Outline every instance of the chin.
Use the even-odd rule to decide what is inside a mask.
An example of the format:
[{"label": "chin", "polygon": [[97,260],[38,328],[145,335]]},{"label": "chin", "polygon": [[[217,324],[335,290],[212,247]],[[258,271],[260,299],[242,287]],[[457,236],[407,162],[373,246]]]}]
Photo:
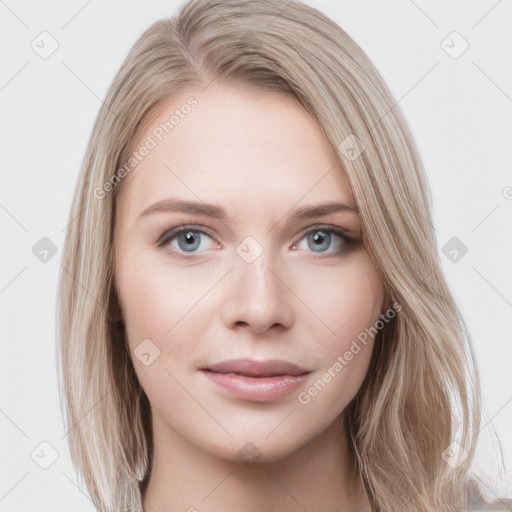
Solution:
[{"label": "chin", "polygon": [[203,448],[214,456],[230,462],[238,462],[248,467],[252,467],[258,464],[271,463],[283,460],[293,455],[312,442],[317,436],[315,433],[308,436],[302,436],[296,435],[292,437],[291,433],[285,429],[281,432],[273,432],[269,435],[268,429],[261,429],[261,431],[255,431],[250,434],[245,433],[235,436],[226,443],[225,438],[216,443],[210,443]]}]

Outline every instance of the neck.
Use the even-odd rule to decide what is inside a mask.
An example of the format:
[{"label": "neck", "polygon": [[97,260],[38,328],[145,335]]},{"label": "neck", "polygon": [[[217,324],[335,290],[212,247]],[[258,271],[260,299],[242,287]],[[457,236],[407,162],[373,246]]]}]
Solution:
[{"label": "neck", "polygon": [[311,443],[285,458],[277,461],[259,462],[249,467],[238,461],[222,459],[204,451],[190,443],[153,413],[153,436],[154,454],[150,478],[143,496],[143,512],[170,511],[197,511],[206,512],[215,511],[274,512],[281,511],[291,512],[307,510],[327,510],[349,512],[369,511],[370,507],[353,469],[341,421],[336,421]]}]

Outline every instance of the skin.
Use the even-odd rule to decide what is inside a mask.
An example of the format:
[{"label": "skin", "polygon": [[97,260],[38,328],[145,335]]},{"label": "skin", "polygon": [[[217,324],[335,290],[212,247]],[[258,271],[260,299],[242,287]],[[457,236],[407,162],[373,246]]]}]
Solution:
[{"label": "skin", "polygon": [[[122,184],[117,204],[114,239],[116,284],[135,371],[151,403],[154,444],[154,462],[148,488],[143,497],[144,510],[256,511],[337,510],[360,512],[371,509],[364,495],[356,492],[341,420],[344,409],[357,392],[368,369],[373,339],[307,404],[300,403],[297,395],[315,383],[351,345],[361,331],[375,324],[384,309],[384,289],[370,258],[360,240],[361,228],[358,212],[349,209],[289,224],[287,220],[297,208],[332,201],[355,205],[340,164],[319,128],[294,99],[281,95],[214,83],[205,90],[193,89],[165,103],[138,142],[142,143],[156,126],[193,95],[199,103],[133,170]],[[312,370],[300,389],[287,396],[265,403],[237,399],[210,381],[199,369],[210,363],[233,358],[284,359]],[[139,216],[149,206],[170,197],[221,205],[234,219],[225,221],[199,214],[165,211]],[[166,231],[183,223],[208,230],[190,254],[183,250],[177,238],[158,247],[157,242]],[[343,230],[353,241],[349,244],[335,234],[318,248],[312,240],[316,223]],[[235,251],[248,235],[258,242],[263,252],[250,264]],[[147,338],[161,353],[146,367],[133,352]],[[238,457],[241,449],[253,453],[255,464],[246,464]]]}]

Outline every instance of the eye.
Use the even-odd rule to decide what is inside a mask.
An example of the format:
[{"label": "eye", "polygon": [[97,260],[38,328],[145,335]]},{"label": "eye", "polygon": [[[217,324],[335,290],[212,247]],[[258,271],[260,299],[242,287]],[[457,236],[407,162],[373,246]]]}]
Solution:
[{"label": "eye", "polygon": [[306,248],[299,243],[293,245],[292,249],[309,250],[318,253],[339,254],[347,250],[352,242],[350,238],[341,230],[337,228],[317,226],[310,230],[309,230],[301,240],[305,240]]},{"label": "eye", "polygon": [[[158,246],[169,246],[170,250],[180,256],[186,257],[186,254],[195,254],[200,253],[213,247],[220,247],[209,233],[203,228],[198,226],[182,224],[167,231],[160,237],[156,244]],[[327,226],[316,226],[307,231],[297,244],[293,244],[292,249],[297,250],[306,250],[321,254],[334,255],[338,255],[348,251],[354,243],[341,229]],[[305,241],[306,247],[303,246]]]},{"label": "eye", "polygon": [[[177,252],[192,253],[203,252],[198,250],[199,249],[206,250],[210,248],[213,241],[212,237],[204,230],[194,226],[183,226],[183,225],[171,229],[163,234],[157,242],[157,246],[169,245],[173,251]],[[205,243],[209,239],[211,243]]]}]

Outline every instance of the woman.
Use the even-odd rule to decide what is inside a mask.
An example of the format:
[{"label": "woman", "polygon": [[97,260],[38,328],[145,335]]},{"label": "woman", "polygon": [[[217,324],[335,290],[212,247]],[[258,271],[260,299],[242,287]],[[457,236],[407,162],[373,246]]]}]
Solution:
[{"label": "woman", "polygon": [[61,381],[72,461],[83,478],[98,511],[233,510],[453,511],[462,509],[464,484],[479,427],[478,381],[468,335],[440,268],[431,221],[429,195],[420,158],[400,109],[368,57],[338,25],[304,3],[263,0],[190,0],[170,19],[156,22],[138,40],[116,76],[94,126],[70,214],[59,289]]}]

